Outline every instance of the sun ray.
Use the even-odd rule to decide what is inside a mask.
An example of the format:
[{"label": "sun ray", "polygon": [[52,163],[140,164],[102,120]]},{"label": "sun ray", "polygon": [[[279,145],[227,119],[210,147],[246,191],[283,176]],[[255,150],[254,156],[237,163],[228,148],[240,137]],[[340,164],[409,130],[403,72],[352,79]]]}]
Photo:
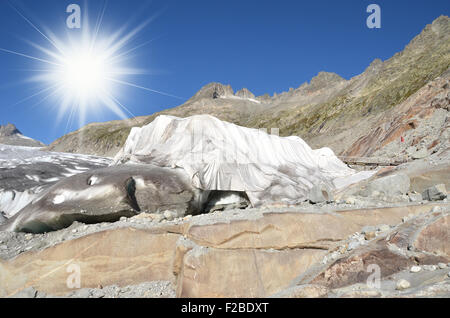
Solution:
[{"label": "sun ray", "polygon": [[49,98],[58,94],[61,89],[61,87],[59,87],[57,88],[42,98],[41,100],[34,104],[29,107],[34,108],[41,104],[45,101],[49,99]]},{"label": "sun ray", "polygon": [[110,81],[120,84],[136,88],[151,92],[166,96],[176,98],[181,100],[185,100],[185,98],[184,98],[167,93],[149,88],[145,87],[135,84],[129,82],[111,78],[106,78]]},{"label": "sun ray", "polygon": [[102,25],[104,15],[107,7],[108,1],[109,0],[105,0],[103,4],[102,10],[98,18],[97,17],[97,22],[95,28],[94,35],[91,41],[91,51],[95,43],[100,29],[101,23]]},{"label": "sun ray", "polygon": [[116,99],[113,95],[109,95],[109,97],[123,109],[130,115],[134,121],[136,116],[126,107],[121,103],[119,102],[117,98]]},{"label": "sun ray", "polygon": [[8,1],[8,3],[17,14],[21,17],[34,29],[39,33],[48,41],[59,51],[60,51],[59,47],[49,38],[42,32],[41,32],[39,28],[38,28],[27,18],[12,4]]},{"label": "sun ray", "polygon": [[101,98],[105,105],[113,112],[122,119],[124,119],[128,118],[121,108],[119,107],[117,103],[115,103],[113,99],[110,98],[110,96],[105,94],[106,95],[102,95]]},{"label": "sun ray", "polygon": [[146,45],[147,45],[157,39],[151,39],[153,40],[145,41],[145,42],[140,44],[140,45],[134,47],[120,54],[115,55],[112,59],[114,61],[120,61],[122,57],[127,55]]},{"label": "sun ray", "polygon": [[61,65],[47,60],[32,56],[22,53],[6,49],[2,48],[0,48],[0,52],[1,51],[8,53],[13,54],[23,57],[24,57],[42,62],[53,65],[57,66],[61,66]]},{"label": "sun ray", "polygon": [[13,107],[18,105],[24,102],[42,94],[50,90],[51,90],[57,86],[57,84],[54,85],[46,88],[45,88],[33,94],[22,99],[14,104],[7,106],[8,107]]},{"label": "sun ray", "polygon": [[31,46],[53,58],[61,62],[63,61],[63,57],[62,56],[47,49],[33,42],[26,39],[23,40]]}]

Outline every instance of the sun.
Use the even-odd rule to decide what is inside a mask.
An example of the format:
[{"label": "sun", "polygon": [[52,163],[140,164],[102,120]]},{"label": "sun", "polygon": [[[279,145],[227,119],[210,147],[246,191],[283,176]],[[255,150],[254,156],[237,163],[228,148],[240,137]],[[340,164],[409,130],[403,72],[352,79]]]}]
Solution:
[{"label": "sun", "polygon": [[26,80],[38,83],[42,88],[37,92],[21,100],[18,104],[35,97],[41,97],[39,104],[51,97],[57,100],[52,104],[57,105],[56,122],[60,121],[64,115],[68,114],[68,125],[74,114],[78,114],[80,126],[86,123],[86,117],[88,112],[106,109],[113,112],[122,119],[135,117],[130,110],[119,101],[120,87],[126,86],[183,100],[183,98],[136,84],[128,79],[133,76],[149,74],[147,70],[132,66],[131,59],[133,52],[152,42],[134,43],[135,36],[147,26],[159,13],[145,20],[133,28],[127,23],[110,34],[102,28],[102,22],[105,14],[107,1],[98,16],[95,24],[90,25],[87,11],[81,31],[77,33],[66,32],[66,38],[59,37],[46,27],[40,28],[33,23],[15,7],[10,4],[16,13],[37,32],[43,37],[44,44],[26,41],[36,50],[37,54],[30,54],[3,48],[0,51],[30,59],[39,64],[39,69],[34,71]]},{"label": "sun", "polygon": [[108,79],[112,76],[113,66],[109,64],[102,54],[90,52],[87,48],[79,52],[78,52],[65,58],[63,63],[60,68],[55,71],[61,76],[56,76],[56,80],[64,86],[64,90],[75,98],[84,99],[94,98],[100,94],[108,91]]}]

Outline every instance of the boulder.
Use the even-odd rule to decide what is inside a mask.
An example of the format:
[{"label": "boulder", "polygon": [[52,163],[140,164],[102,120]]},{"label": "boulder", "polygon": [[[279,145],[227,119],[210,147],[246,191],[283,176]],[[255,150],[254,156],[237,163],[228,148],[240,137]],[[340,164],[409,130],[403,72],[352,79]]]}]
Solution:
[{"label": "boulder", "polygon": [[324,184],[319,184],[321,185],[316,185],[314,186],[310,189],[308,198],[311,203],[315,203],[330,202],[334,201],[333,195],[332,191],[330,187]]},{"label": "boulder", "polygon": [[415,235],[415,239],[413,243],[414,247],[418,250],[450,258],[450,215],[443,215],[429,224],[423,228]]},{"label": "boulder", "polygon": [[425,190],[422,194],[422,196],[423,200],[434,201],[438,201],[447,198],[447,191],[445,185],[446,184],[440,184],[431,187]]},{"label": "boulder", "polygon": [[429,154],[427,149],[426,148],[422,148],[420,149],[414,153],[412,154],[412,158],[415,159],[421,159],[426,158]]},{"label": "boulder", "polygon": [[404,279],[399,280],[396,284],[396,289],[399,290],[404,290],[410,288],[411,286],[410,282]]},{"label": "boulder", "polygon": [[419,202],[423,200],[422,195],[418,193],[408,193],[408,198],[410,202]]},{"label": "boulder", "polygon": [[368,193],[369,195],[377,190],[379,193],[383,193],[388,196],[394,196],[408,193],[410,188],[410,179],[408,175],[401,173],[379,178],[373,181],[368,184]]}]

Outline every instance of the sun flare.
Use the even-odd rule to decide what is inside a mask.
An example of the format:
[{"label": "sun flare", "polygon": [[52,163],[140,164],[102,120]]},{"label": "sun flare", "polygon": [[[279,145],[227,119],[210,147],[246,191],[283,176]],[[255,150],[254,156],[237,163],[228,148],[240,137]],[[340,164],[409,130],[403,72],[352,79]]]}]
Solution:
[{"label": "sun flare", "polygon": [[26,40],[39,54],[33,55],[0,47],[0,51],[33,60],[40,69],[30,70],[35,75],[30,75],[26,80],[37,83],[40,87],[39,91],[21,100],[17,104],[37,97],[41,97],[39,104],[50,98],[57,100],[51,105],[57,105],[58,109],[55,113],[57,123],[61,120],[64,115],[68,115],[68,125],[77,113],[80,126],[85,124],[87,113],[107,109],[123,119],[136,116],[118,100],[121,92],[120,88],[125,86],[179,99],[183,98],[139,85],[129,80],[131,76],[148,74],[148,70],[137,68],[131,66],[131,58],[136,50],[151,42],[151,41],[135,44],[135,36],[142,30],[156,17],[158,13],[142,22],[134,28],[130,28],[130,22],[110,33],[102,28],[102,23],[107,3],[106,1],[94,24],[90,26],[87,11],[85,13],[83,26],[79,32],[67,32],[65,38],[56,35],[50,30],[44,27],[40,28],[32,22],[14,6],[10,4],[14,11],[40,35],[45,42],[40,44]]},{"label": "sun flare", "polygon": [[111,72],[111,67],[103,57],[99,54],[96,55],[89,52],[81,52],[77,54],[67,57],[58,72],[61,76],[58,80],[64,85],[67,92],[75,97],[90,98],[96,95],[96,93],[108,91],[107,86],[108,80],[108,76]]}]

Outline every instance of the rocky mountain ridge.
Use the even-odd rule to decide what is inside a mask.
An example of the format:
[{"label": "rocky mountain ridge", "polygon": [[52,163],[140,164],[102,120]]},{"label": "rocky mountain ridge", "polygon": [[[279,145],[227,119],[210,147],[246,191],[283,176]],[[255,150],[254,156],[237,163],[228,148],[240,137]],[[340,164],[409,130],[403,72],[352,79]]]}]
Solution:
[{"label": "rocky mountain ridge", "polygon": [[33,139],[25,136],[17,129],[15,125],[9,123],[5,126],[0,125],[0,144],[11,145],[23,146],[34,147],[44,147],[45,145],[39,141]]}]

